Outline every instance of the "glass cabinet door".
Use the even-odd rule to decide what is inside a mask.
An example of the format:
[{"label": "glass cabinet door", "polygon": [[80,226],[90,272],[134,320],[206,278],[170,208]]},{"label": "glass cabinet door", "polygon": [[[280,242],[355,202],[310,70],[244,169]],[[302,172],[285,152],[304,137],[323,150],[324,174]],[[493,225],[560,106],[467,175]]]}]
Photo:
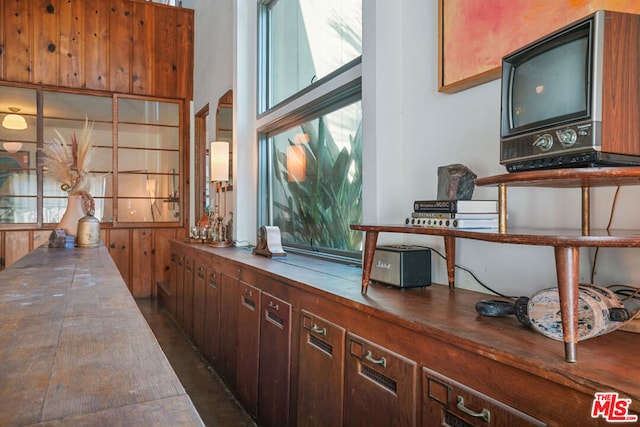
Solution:
[{"label": "glass cabinet door", "polygon": [[175,103],[123,98],[118,99],[118,201],[118,222],[174,222],[180,220],[178,183],[180,170],[179,129],[180,105]]},{"label": "glass cabinet door", "polygon": [[[56,139],[71,148],[73,138],[80,138],[85,123],[92,128],[91,137],[91,143],[94,148],[85,168],[89,171],[86,190],[94,199],[95,205],[95,217],[102,222],[113,222],[113,182],[112,165],[113,149],[112,96],[99,96],[43,91],[43,135],[44,141]],[[45,171],[43,175],[43,223],[58,223],[66,208],[67,194],[61,187],[61,183]]]},{"label": "glass cabinet door", "polygon": [[0,128],[0,223],[37,223],[37,93],[34,89],[0,86],[0,120],[2,124]]},{"label": "glass cabinet door", "polygon": [[[111,223],[116,227],[121,224],[132,226],[151,223],[176,224],[182,221],[180,210],[181,138],[180,127],[181,101],[135,98],[117,94],[83,93],[56,91],[38,87],[18,87],[1,83],[0,88],[0,224],[28,224],[32,227],[45,226],[58,223],[66,210],[67,196],[78,190],[86,191],[93,197],[95,204],[95,216],[103,223]],[[91,129],[90,139],[92,149],[84,168],[86,172],[85,185],[68,189],[55,171],[57,164],[74,165],[62,167],[58,175],[76,175],[76,161],[53,164],[45,160],[51,143],[72,159],[79,159],[77,148],[81,143],[85,126]]]}]

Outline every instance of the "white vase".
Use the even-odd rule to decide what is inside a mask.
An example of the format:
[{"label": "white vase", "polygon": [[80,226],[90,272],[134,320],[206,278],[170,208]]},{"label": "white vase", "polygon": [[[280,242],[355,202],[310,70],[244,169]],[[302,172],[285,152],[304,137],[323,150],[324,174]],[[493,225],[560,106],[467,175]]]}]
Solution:
[{"label": "white vase", "polygon": [[81,195],[69,195],[67,198],[67,208],[56,228],[59,229],[64,230],[68,236],[77,237],[78,221],[86,215],[83,209],[83,200]]}]

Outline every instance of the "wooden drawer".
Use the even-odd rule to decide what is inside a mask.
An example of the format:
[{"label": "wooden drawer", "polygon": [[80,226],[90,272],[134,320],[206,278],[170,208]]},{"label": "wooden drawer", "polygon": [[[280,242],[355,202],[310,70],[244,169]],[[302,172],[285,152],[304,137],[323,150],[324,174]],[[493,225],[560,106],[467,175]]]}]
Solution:
[{"label": "wooden drawer", "polygon": [[349,332],[347,336],[345,374],[344,425],[383,425],[412,426],[416,425],[416,399],[417,363],[389,350],[361,338]]},{"label": "wooden drawer", "polygon": [[427,368],[422,368],[423,410],[423,426],[431,426],[436,425],[461,427],[472,426],[503,426],[507,427],[516,426],[545,426],[546,424],[531,417],[490,397],[483,394]]}]

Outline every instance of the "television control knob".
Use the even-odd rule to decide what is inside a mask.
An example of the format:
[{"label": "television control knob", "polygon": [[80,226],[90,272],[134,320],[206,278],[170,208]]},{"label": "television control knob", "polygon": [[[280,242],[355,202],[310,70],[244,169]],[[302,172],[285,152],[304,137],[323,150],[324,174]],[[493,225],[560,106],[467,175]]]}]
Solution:
[{"label": "television control knob", "polygon": [[556,132],[556,134],[560,142],[565,146],[570,146],[576,143],[577,139],[577,132],[573,129],[566,129],[564,130],[560,130]]},{"label": "television control knob", "polygon": [[545,134],[537,138],[533,144],[534,147],[538,147],[541,151],[547,151],[551,149],[553,145],[553,137],[549,134]]}]

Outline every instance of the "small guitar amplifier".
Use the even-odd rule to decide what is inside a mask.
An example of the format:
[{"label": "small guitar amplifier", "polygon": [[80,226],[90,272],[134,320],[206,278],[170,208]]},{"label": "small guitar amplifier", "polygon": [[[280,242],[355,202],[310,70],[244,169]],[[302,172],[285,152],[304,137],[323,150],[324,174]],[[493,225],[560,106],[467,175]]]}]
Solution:
[{"label": "small guitar amplifier", "polygon": [[378,246],[375,251],[370,277],[371,280],[401,288],[418,287],[423,287],[431,285],[431,251],[425,248],[413,246],[394,245],[390,246]]}]

